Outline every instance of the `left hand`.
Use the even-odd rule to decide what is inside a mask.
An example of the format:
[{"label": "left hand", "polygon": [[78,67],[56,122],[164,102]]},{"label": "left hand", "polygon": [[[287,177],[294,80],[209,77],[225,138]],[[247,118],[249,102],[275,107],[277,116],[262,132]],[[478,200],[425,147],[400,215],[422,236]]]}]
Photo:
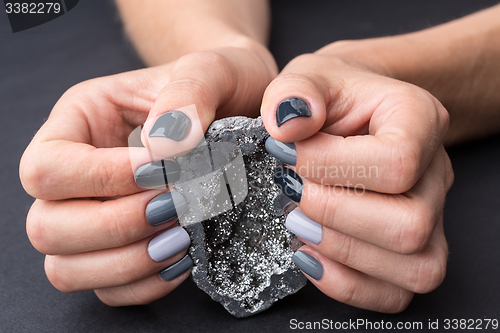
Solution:
[{"label": "left hand", "polygon": [[[415,293],[427,293],[439,286],[445,277],[448,250],[443,228],[443,209],[445,197],[453,182],[453,172],[442,142],[448,126],[449,115],[439,101],[426,91],[416,86],[378,74],[359,64],[348,63],[327,47],[313,54],[302,55],[291,61],[268,87],[264,96],[261,111],[265,127],[274,139],[267,143],[268,150],[289,165],[295,172],[282,169],[275,178],[286,194],[299,204],[301,212],[294,212],[287,218],[287,226],[307,243],[292,258],[311,281],[325,294],[339,301],[358,307],[382,312],[395,313],[405,309]],[[294,142],[286,148],[279,142]],[[298,97],[291,102],[283,101],[291,97]]]}]

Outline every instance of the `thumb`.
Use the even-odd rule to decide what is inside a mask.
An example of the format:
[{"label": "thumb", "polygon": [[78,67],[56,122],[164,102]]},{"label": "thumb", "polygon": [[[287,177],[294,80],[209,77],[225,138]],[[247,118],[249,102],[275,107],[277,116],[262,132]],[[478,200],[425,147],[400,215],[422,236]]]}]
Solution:
[{"label": "thumb", "polygon": [[206,130],[215,118],[216,109],[228,101],[234,92],[238,78],[233,64],[222,55],[214,52],[207,51],[194,53],[180,58],[171,68],[168,74],[167,83],[158,95],[143,127],[141,138],[143,143],[154,155],[164,158],[182,155],[194,148],[202,139]]},{"label": "thumb", "polygon": [[260,45],[254,46],[250,50],[234,47],[219,48],[208,51],[196,52],[185,56],[176,61],[169,71],[167,84],[157,97],[142,131],[142,140],[144,145],[150,148],[152,153],[165,157],[178,156],[195,147],[203,137],[204,133],[215,118],[242,115],[250,117],[257,116],[262,96],[267,85],[276,75],[277,68],[272,57],[267,49]]},{"label": "thumb", "polygon": [[295,142],[303,140],[315,134],[323,127],[326,117],[326,97],[320,80],[314,80],[305,75],[297,74],[282,74],[271,83],[266,90],[263,99],[261,110],[262,118],[265,126],[271,136],[278,141],[285,142]]}]

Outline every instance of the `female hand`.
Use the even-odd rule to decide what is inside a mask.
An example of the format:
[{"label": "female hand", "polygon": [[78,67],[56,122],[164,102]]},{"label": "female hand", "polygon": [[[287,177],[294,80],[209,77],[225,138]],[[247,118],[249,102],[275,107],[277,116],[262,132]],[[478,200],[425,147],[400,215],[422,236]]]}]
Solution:
[{"label": "female hand", "polygon": [[[166,146],[185,148],[196,141],[214,119],[231,115],[257,116],[259,105],[264,89],[276,74],[275,62],[262,46],[249,44],[249,49],[230,47],[192,53],[166,65],[86,81],[69,89],[56,104],[48,120],[40,129],[24,153],[20,165],[20,177],[25,190],[36,199],[27,216],[27,234],[34,247],[46,255],[45,268],[49,280],[58,290],[72,292],[94,289],[97,295],[104,303],[114,306],[148,303],[167,294],[179,285],[189,274],[191,259],[185,256],[190,240],[186,232],[175,224],[179,206],[174,207],[172,196],[166,191],[163,174],[176,172],[174,163],[152,163],[146,148],[130,148],[136,152],[132,161],[127,140],[132,130],[147,121],[143,131],[143,139],[153,152]],[[163,188],[146,191],[138,185],[149,186],[163,184]],[[181,109],[194,104],[196,108]],[[180,109],[188,111],[166,112]]]},{"label": "female hand", "polygon": [[378,74],[366,66],[339,55],[337,45],[333,44],[315,53],[299,56],[289,63],[266,90],[261,110],[264,123],[271,136],[266,145],[268,151],[291,166],[277,171],[275,179],[289,197],[299,203],[300,211],[294,211],[287,217],[287,227],[307,243],[293,257],[294,262],[323,293],[337,300],[357,307],[384,312],[399,312],[405,309],[415,293],[427,293],[439,286],[445,275],[448,251],[443,229],[443,210],[445,195],[453,183],[453,172],[442,142],[448,126],[449,115],[437,99],[419,87]]}]

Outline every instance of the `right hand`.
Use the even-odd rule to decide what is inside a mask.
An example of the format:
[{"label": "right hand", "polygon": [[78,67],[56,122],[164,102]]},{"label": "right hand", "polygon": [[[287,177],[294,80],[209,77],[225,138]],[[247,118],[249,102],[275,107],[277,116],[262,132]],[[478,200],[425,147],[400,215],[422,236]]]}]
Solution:
[{"label": "right hand", "polygon": [[[25,190],[36,199],[28,213],[27,222],[28,237],[35,248],[46,255],[45,268],[48,279],[58,290],[72,292],[94,289],[98,297],[105,303],[112,306],[145,304],[165,296],[189,276],[188,270],[169,281],[163,280],[158,273],[183,258],[189,244],[189,235],[181,228],[176,226],[174,218],[152,226],[145,212],[150,202],[168,189],[145,190],[136,184],[134,174],[138,166],[130,159],[127,140],[131,131],[149,119],[143,130],[143,136],[148,134],[154,121],[163,113],[190,105],[196,105],[197,114],[188,114],[189,118],[197,116],[203,133],[214,119],[234,115],[258,116],[263,91],[278,72],[272,56],[261,45],[252,45],[252,51],[238,48],[223,48],[189,54],[170,64],[86,81],[69,89],[56,104],[48,119],[35,136],[23,155],[20,165],[20,177]],[[152,239],[166,230],[174,237],[163,248],[161,256],[148,253],[148,245]],[[150,138],[157,146],[166,143],[172,146],[195,140],[196,131],[190,130],[179,142],[164,138]],[[150,162],[146,153],[143,163]]]}]

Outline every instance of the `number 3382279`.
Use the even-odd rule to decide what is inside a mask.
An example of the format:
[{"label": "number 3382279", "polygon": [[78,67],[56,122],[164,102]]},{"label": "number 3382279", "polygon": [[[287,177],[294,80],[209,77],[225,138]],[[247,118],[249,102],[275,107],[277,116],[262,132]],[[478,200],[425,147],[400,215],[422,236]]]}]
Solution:
[{"label": "number 3382279", "polygon": [[61,9],[61,3],[52,3],[49,2],[45,3],[5,3],[6,9],[6,13],[9,14],[13,13],[16,14],[43,14],[56,13],[54,14],[60,13]]}]

